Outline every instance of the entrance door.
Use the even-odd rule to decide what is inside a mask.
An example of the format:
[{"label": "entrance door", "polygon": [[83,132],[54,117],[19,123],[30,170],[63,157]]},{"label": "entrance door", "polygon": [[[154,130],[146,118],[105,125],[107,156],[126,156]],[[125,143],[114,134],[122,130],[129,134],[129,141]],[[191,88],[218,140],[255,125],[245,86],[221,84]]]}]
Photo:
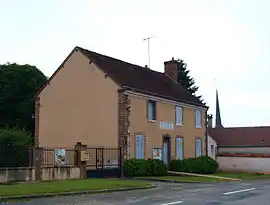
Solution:
[{"label": "entrance door", "polygon": [[163,162],[168,165],[169,161],[170,163],[171,153],[171,149],[170,136],[166,135],[164,136],[163,137],[163,155],[162,153]]}]

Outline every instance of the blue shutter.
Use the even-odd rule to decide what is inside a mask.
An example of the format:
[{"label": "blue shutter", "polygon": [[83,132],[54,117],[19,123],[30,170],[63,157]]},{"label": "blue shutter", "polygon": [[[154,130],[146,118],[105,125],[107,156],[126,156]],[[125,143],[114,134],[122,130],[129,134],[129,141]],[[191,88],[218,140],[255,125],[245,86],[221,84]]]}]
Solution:
[{"label": "blue shutter", "polygon": [[144,156],[144,151],[145,147],[144,149],[145,142],[144,144],[145,140],[144,142],[144,136],[141,136],[141,159],[144,159],[145,154]]},{"label": "blue shutter", "polygon": [[163,145],[163,152],[162,156],[163,158],[163,162],[166,164],[168,164],[168,144],[166,141]]},{"label": "blue shutter", "polygon": [[140,159],[140,136],[136,136],[136,144],[135,142],[136,146],[136,159]]},{"label": "blue shutter", "polygon": [[202,144],[200,143],[202,143],[201,139],[196,139],[196,157],[198,157],[202,155]]},{"label": "blue shutter", "polygon": [[137,135],[136,138],[136,159],[144,159],[144,136],[140,135]]},{"label": "blue shutter", "polygon": [[147,108],[148,114],[148,120],[153,120],[153,105],[151,101],[148,101],[148,110]]},{"label": "blue shutter", "polygon": [[195,119],[196,123],[196,128],[201,128],[202,126],[202,112],[200,110],[196,110],[195,112],[195,116],[196,120]]},{"label": "blue shutter", "polygon": [[181,138],[176,138],[176,151],[177,159],[178,159],[182,160],[183,158],[183,139]]},{"label": "blue shutter", "polygon": [[183,118],[182,107],[176,106],[176,124],[182,124],[183,123],[183,119],[181,118]]}]

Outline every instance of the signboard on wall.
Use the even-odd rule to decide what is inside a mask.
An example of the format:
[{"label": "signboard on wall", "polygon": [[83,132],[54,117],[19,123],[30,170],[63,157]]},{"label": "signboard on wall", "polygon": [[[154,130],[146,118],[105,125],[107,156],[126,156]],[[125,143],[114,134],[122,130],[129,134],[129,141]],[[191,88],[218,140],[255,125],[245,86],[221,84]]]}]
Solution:
[{"label": "signboard on wall", "polygon": [[66,150],[64,149],[55,149],[55,165],[62,166],[66,164]]},{"label": "signboard on wall", "polygon": [[86,161],[90,160],[90,153],[89,152],[84,150],[85,151],[81,151],[81,161]]},{"label": "signboard on wall", "polygon": [[152,153],[153,151],[153,159],[157,159],[162,160],[162,148],[153,148]]}]

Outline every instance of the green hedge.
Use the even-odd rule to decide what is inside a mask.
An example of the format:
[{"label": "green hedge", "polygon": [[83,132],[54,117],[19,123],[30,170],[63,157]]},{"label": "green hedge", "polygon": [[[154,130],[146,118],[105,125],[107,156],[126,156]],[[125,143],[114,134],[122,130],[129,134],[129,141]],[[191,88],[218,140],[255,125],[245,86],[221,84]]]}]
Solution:
[{"label": "green hedge", "polygon": [[215,173],[218,168],[218,164],[215,160],[210,157],[206,156],[200,156],[202,157],[193,158],[189,158],[181,160],[172,160],[169,165],[169,169],[172,171],[181,172],[185,172],[203,174],[208,174]]},{"label": "green hedge", "polygon": [[28,134],[25,130],[17,129],[6,129],[0,128],[0,167],[13,167],[26,166],[30,166],[29,156],[32,143],[32,139],[29,133]]},{"label": "green hedge", "polygon": [[167,175],[167,167],[162,161],[155,159],[147,159],[149,160],[141,159],[129,159],[124,161],[124,174],[126,177],[145,176],[162,176]]}]

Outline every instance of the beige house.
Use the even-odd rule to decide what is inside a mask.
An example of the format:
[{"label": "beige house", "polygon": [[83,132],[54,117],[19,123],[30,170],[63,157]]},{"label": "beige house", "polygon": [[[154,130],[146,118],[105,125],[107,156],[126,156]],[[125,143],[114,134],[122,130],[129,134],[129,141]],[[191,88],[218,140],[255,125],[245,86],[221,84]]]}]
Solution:
[{"label": "beige house", "polygon": [[135,65],[110,57],[83,49],[76,46],[62,64],[36,96],[36,130],[35,143],[37,147],[72,148],[76,142],[81,142],[89,147],[120,147],[124,152],[124,157],[153,158],[153,151],[161,151],[161,158],[167,163],[170,159],[199,156],[206,153],[207,145],[206,123],[207,107],[194,97],[176,81],[178,77],[177,64],[174,59],[164,63],[165,67],[164,73],[154,71],[149,68]]}]

